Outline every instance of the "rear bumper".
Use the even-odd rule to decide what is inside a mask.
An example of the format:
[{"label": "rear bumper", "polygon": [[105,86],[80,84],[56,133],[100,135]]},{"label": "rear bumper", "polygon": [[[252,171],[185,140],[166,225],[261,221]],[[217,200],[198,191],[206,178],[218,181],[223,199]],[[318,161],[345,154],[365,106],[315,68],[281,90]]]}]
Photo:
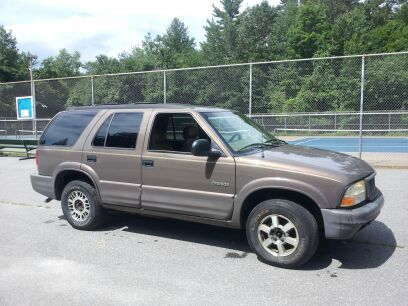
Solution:
[{"label": "rear bumper", "polygon": [[368,203],[361,207],[353,209],[322,209],[321,211],[323,216],[326,238],[331,239],[348,239],[354,236],[356,232],[376,218],[379,214],[384,204],[384,198],[381,193],[373,202]]},{"label": "rear bumper", "polygon": [[45,196],[50,198],[55,199],[55,195],[54,188],[52,180],[52,177],[39,175],[37,174],[31,174],[30,177],[32,186],[35,191]]}]

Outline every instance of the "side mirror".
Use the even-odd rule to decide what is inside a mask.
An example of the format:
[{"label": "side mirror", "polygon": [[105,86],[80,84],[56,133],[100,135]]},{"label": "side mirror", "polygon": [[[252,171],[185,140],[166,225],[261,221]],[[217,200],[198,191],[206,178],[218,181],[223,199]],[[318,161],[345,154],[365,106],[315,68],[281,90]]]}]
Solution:
[{"label": "side mirror", "polygon": [[221,151],[211,150],[211,146],[209,141],[206,139],[198,139],[193,142],[192,146],[191,153],[196,156],[205,156],[217,158],[221,156]]}]

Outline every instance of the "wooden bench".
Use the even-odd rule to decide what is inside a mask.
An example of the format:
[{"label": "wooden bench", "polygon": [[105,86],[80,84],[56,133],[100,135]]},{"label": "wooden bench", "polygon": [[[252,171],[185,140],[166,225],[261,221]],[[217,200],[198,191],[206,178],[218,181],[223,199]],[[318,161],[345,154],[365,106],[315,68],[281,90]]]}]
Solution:
[{"label": "wooden bench", "polygon": [[21,160],[30,159],[35,157],[29,155],[31,151],[36,149],[37,145],[37,140],[16,139],[0,139],[0,149],[12,148],[21,149],[25,149],[26,157],[19,159]]}]

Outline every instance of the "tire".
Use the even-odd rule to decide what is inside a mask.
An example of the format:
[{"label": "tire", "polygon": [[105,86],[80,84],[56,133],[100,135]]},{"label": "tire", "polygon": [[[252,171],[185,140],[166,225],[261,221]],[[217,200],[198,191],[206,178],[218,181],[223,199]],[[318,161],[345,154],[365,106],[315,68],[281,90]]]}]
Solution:
[{"label": "tire", "polygon": [[106,216],[106,211],[101,205],[100,199],[96,189],[86,182],[75,180],[70,182],[64,187],[61,198],[61,205],[64,216],[71,226],[77,229],[84,230],[91,230],[95,229],[102,224]]},{"label": "tire", "polygon": [[280,199],[271,199],[263,202],[256,206],[251,212],[247,220],[246,229],[247,239],[252,250],[257,254],[259,259],[264,262],[274,266],[286,268],[296,268],[306,263],[315,253],[319,243],[319,235],[318,226],[316,220],[310,212],[303,207],[296,203],[288,200]]}]

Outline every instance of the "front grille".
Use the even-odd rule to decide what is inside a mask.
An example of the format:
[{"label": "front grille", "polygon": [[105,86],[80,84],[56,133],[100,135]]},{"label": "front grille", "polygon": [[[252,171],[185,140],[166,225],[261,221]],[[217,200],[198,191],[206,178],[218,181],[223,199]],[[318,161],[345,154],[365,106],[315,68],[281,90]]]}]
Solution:
[{"label": "front grille", "polygon": [[366,180],[367,192],[367,197],[369,200],[373,200],[376,198],[378,191],[375,184],[375,178],[373,177],[371,177]]}]

